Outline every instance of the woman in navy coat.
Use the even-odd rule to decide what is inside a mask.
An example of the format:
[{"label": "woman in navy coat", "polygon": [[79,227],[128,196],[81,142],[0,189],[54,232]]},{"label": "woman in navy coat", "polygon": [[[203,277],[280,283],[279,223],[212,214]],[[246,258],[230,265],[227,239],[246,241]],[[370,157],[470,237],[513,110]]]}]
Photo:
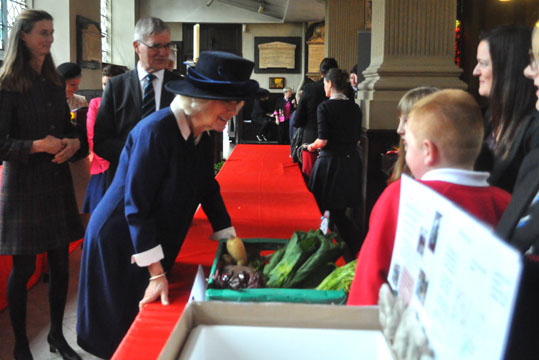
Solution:
[{"label": "woman in navy coat", "polygon": [[221,239],[236,235],[221,196],[219,186],[213,174],[213,139],[209,130],[223,131],[229,119],[237,113],[243,105],[243,100],[252,97],[258,88],[258,82],[249,79],[254,63],[237,56],[222,52],[202,52],[196,67],[189,68],[185,79],[167,84],[167,89],[177,95],[169,107],[154,113],[142,121],[131,131],[121,155],[118,170],[110,187],[92,215],[86,234],[82,255],[79,295],[77,332],[79,345],[87,351],[103,358],[111,357],[142,306],[160,297],[163,305],[168,304],[168,285],[166,273],[174,263],[197,208],[200,203],[214,230],[213,239]]}]

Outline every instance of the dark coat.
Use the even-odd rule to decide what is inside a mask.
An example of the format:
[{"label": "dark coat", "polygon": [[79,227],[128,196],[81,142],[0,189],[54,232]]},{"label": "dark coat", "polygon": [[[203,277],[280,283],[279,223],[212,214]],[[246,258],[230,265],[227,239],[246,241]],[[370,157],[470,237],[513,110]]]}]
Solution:
[{"label": "dark coat", "polygon": [[82,237],[83,231],[74,193],[72,180],[68,163],[57,164],[52,162],[54,155],[46,153],[30,154],[32,143],[49,135],[59,138],[75,138],[77,134],[70,121],[70,113],[66,100],[64,88],[50,83],[45,78],[35,74],[31,89],[24,93],[0,92],[0,159],[3,163],[2,172],[2,188],[0,200],[0,254],[33,255],[63,246]]},{"label": "dark coat", "polygon": [[[94,152],[101,157],[109,161],[110,165],[107,174],[107,186],[111,184],[119,160],[120,154],[130,131],[142,119],[142,95],[137,70],[135,69],[121,75],[111,78],[107,83],[96,119],[94,129]],[[160,102],[160,109],[168,107],[176,95],[165,89],[164,85],[170,81],[182,79],[179,76],[165,69]]]},{"label": "dark coat", "polygon": [[[325,94],[323,79],[313,83],[309,83],[305,85],[297,109],[297,113],[294,120],[294,127],[304,129],[303,138],[303,143],[311,143],[316,140],[318,131],[317,124],[317,113],[318,105],[327,98]],[[354,93],[351,85],[348,83],[343,93],[352,101],[354,101]]]},{"label": "dark coat", "polygon": [[496,228],[496,232],[500,237],[504,239],[524,253],[529,249],[530,245],[535,244],[539,239],[539,221],[529,221],[519,234],[515,234],[515,228],[519,221],[527,212],[532,201],[539,190],[539,149],[528,154],[522,163],[513,191],[511,200]]},{"label": "dark coat", "polygon": [[93,213],[87,228],[82,254],[79,290],[77,331],[79,344],[86,350],[100,357],[110,358],[138,312],[138,305],[148,284],[148,270],[131,263],[131,256],[151,249],[161,244],[165,257],[161,262],[166,272],[172,267],[179,252],[197,207],[200,203],[215,231],[222,230],[232,225],[220,193],[220,189],[213,172],[213,137],[204,132],[199,144],[195,146],[192,135],[186,141],[182,136],[175,118],[168,107],[152,114],[138,124],[130,133],[123,151],[114,181]]},{"label": "dark coat", "polygon": [[511,193],[513,192],[513,188],[522,162],[526,155],[535,149],[539,149],[539,112],[535,109],[532,114],[528,115],[523,121],[522,127],[515,137],[508,153],[506,157],[502,158],[494,158],[494,165],[490,176],[488,180],[489,184],[499,187]]}]

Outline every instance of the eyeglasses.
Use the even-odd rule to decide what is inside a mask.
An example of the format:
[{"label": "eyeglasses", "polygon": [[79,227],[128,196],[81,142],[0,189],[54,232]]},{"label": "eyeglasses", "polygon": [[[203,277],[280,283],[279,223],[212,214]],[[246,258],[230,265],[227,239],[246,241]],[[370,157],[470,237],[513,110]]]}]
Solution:
[{"label": "eyeglasses", "polygon": [[147,47],[151,50],[158,50],[165,49],[167,50],[171,48],[172,44],[172,42],[171,42],[164,44],[157,43],[150,45],[141,40],[138,40],[139,43],[141,43]]},{"label": "eyeglasses", "polygon": [[530,49],[529,52],[530,58],[530,62],[529,64],[530,68],[533,72],[537,72],[539,69],[539,61],[535,56],[533,52],[534,51]]}]

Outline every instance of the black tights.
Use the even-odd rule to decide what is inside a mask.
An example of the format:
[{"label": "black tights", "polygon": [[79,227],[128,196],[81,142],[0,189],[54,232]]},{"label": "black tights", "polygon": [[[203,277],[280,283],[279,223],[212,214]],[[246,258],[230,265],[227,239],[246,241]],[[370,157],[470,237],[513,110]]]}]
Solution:
[{"label": "black tights", "polygon": [[330,227],[333,231],[334,225],[336,225],[338,230],[337,232],[344,241],[348,247],[349,253],[344,256],[347,262],[354,260],[357,256],[362,244],[361,232],[351,219],[346,215],[346,209],[330,209]]},{"label": "black tights", "polygon": [[[13,255],[13,266],[8,280],[7,289],[7,297],[10,316],[15,337],[15,347],[28,347],[28,342],[26,332],[27,282],[35,271],[36,255]],[[49,291],[50,318],[51,322],[50,334],[57,338],[63,337],[62,326],[67,295],[69,275],[68,246],[66,246],[48,251],[48,262],[50,270]]]}]

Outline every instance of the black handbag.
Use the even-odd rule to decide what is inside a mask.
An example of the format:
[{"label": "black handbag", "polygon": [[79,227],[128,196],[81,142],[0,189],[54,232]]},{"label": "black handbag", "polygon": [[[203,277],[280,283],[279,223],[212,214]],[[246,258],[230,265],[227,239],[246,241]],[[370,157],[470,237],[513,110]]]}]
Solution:
[{"label": "black handbag", "polygon": [[86,125],[87,117],[88,107],[83,107],[72,111],[75,114],[74,119],[72,119],[71,123],[75,130],[80,141],[80,148],[69,160],[71,163],[89,156],[89,146],[88,142]]},{"label": "black handbag", "polygon": [[303,133],[304,129],[302,128],[297,128],[291,141],[291,154],[290,154],[293,161],[293,162],[297,163],[301,163],[302,161],[303,138]]}]

